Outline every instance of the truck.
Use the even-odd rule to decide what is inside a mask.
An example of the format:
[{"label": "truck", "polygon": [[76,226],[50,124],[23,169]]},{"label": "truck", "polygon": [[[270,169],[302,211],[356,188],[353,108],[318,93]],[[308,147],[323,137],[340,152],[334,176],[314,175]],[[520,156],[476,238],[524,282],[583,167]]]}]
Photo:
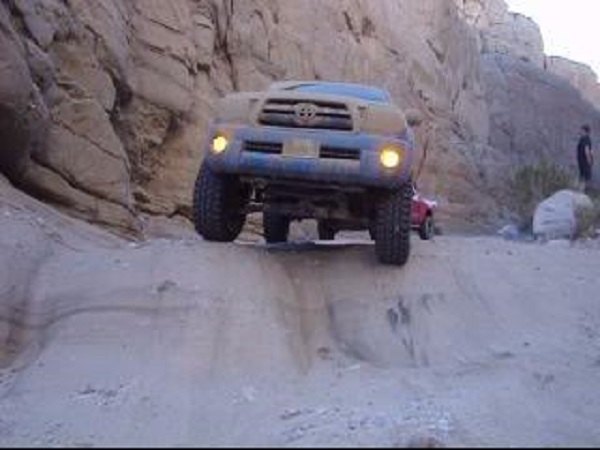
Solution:
[{"label": "truck", "polygon": [[382,264],[404,266],[409,259],[412,224],[411,214],[414,191],[412,177],[415,148],[414,127],[421,123],[421,114],[416,110],[405,111],[394,103],[388,90],[365,84],[318,81],[290,81],[274,83],[263,91],[234,93],[223,96],[216,105],[216,117],[210,125],[204,146],[205,154],[196,179],[193,196],[193,217],[196,230],[205,240],[217,242],[232,242],[240,235],[249,214],[262,212],[265,241],[269,244],[287,243],[292,220],[316,219],[319,239],[330,240],[341,230],[368,230],[375,243],[375,255]]}]

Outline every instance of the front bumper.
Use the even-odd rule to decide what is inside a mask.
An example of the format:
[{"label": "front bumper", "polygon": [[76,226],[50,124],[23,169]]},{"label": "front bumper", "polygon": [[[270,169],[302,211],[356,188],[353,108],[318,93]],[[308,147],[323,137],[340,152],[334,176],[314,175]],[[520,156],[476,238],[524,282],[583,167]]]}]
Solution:
[{"label": "front bumper", "polygon": [[[372,135],[361,133],[315,130],[305,130],[270,127],[228,126],[212,126],[205,146],[206,152],[205,163],[216,172],[234,174],[259,178],[306,181],[334,184],[373,187],[396,188],[409,180],[413,161],[414,145],[409,135],[399,138]],[[280,151],[286,143],[298,139],[312,142],[321,152],[315,157],[285,155]],[[404,157],[400,166],[392,170],[384,168],[380,162],[380,150],[390,144],[402,147],[404,151]],[[210,149],[212,139],[217,133],[227,137],[229,144],[227,150],[220,154],[214,154]]]}]

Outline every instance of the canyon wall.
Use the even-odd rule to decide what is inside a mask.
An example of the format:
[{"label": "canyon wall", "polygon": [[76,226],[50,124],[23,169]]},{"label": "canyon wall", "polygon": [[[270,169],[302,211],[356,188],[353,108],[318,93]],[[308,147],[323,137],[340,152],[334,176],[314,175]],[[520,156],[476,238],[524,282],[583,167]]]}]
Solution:
[{"label": "canyon wall", "polygon": [[189,217],[193,184],[202,157],[206,126],[214,115],[215,99],[230,91],[262,89],[272,82],[293,78],[372,83],[389,89],[398,105],[420,109],[427,120],[417,131],[419,149],[417,173],[420,188],[441,202],[441,218],[457,230],[496,224],[504,218],[511,199],[504,191],[508,178],[518,165],[542,157],[554,158],[562,164],[571,165],[572,145],[583,120],[600,128],[599,112],[580,93],[581,85],[549,68],[538,27],[529,19],[509,12],[503,0],[378,0],[300,1],[286,0],[3,0],[0,9],[0,169],[15,185],[75,215],[129,234],[140,234],[146,216]]}]

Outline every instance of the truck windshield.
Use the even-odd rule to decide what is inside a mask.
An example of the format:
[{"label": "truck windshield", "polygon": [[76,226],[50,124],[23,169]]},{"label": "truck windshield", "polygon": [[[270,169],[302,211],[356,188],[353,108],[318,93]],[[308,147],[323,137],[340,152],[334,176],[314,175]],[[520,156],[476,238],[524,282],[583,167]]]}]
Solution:
[{"label": "truck windshield", "polygon": [[285,89],[294,91],[336,95],[356,98],[361,100],[365,100],[370,102],[385,103],[390,103],[391,100],[389,94],[383,90],[368,86],[338,83],[316,83],[312,84],[299,84]]}]

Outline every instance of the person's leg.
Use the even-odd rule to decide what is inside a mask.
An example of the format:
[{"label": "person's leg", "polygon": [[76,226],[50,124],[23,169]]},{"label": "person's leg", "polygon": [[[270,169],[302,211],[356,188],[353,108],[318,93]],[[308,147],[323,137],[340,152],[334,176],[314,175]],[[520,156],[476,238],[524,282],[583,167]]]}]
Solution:
[{"label": "person's leg", "polygon": [[581,177],[583,184],[583,192],[587,192],[591,179],[591,166],[588,164],[582,164],[581,167]]},{"label": "person's leg", "polygon": [[577,186],[577,190],[583,192],[585,188],[584,173],[584,171],[581,162],[578,165],[578,171],[579,173]]}]

